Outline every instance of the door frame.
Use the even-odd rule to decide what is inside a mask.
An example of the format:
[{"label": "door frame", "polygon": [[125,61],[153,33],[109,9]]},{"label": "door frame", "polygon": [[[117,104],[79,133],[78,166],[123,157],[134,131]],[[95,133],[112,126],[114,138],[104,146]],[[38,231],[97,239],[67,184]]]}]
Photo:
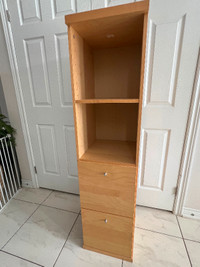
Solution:
[{"label": "door frame", "polygon": [[[200,49],[199,54],[197,59],[196,70],[195,74],[191,100],[186,131],[184,144],[183,147],[182,157],[180,166],[178,184],[178,188],[174,204],[173,213],[180,216],[190,216],[190,213],[195,213],[194,210],[189,211],[189,209],[185,210],[184,207],[185,202],[189,185],[189,175],[191,166],[191,162],[194,150],[195,141],[197,136],[198,124],[200,117]],[[199,218],[199,211],[197,211],[198,214],[196,214]]]},{"label": "door frame", "polygon": [[14,44],[12,36],[11,28],[10,23],[8,20],[7,14],[6,10],[8,10],[8,8],[5,0],[1,0],[3,1],[0,1],[0,11],[2,22],[6,43],[11,71],[15,90],[20,119],[21,120],[22,130],[25,142],[25,145],[27,153],[28,159],[31,175],[32,181],[28,182],[28,180],[27,179],[25,183],[22,179],[22,185],[25,187],[30,187],[39,188],[38,179],[37,180],[37,175],[34,170],[35,162],[32,147],[29,131],[27,120],[24,103],[19,75],[18,70],[16,57],[14,48]]},{"label": "door frame", "polygon": [[[177,215],[183,215],[183,210],[189,181],[188,176],[190,168],[190,164],[193,151],[194,147],[194,143],[196,135],[197,129],[197,122],[200,115],[200,100],[198,104],[198,100],[200,99],[200,56],[199,56],[193,91],[188,119],[187,127],[184,144],[177,185],[177,191],[174,202],[174,206],[172,212]],[[27,120],[24,103],[18,70],[12,35],[10,24],[7,18],[6,10],[8,9],[5,0],[1,0],[0,3],[0,11],[6,43],[7,47],[9,60],[15,89],[16,96],[22,127],[28,158],[32,181],[30,183],[22,184],[26,187],[30,187],[39,188],[38,180],[37,175],[34,170],[35,162],[32,147]]]}]

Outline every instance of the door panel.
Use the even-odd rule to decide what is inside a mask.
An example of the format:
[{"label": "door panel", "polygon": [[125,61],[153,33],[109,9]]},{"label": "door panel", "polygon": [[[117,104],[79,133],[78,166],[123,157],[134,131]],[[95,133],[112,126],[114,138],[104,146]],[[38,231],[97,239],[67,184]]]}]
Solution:
[{"label": "door panel", "polygon": [[142,115],[141,148],[138,188],[137,204],[169,210],[173,210],[173,205],[179,172],[182,150],[186,128],[195,71],[199,48],[200,34],[198,27],[200,20],[197,10],[200,10],[200,2],[196,0],[189,1],[175,0],[151,0],[150,5],[148,21],[148,34],[146,52],[146,67],[144,83],[144,97]]},{"label": "door panel", "polygon": [[21,91],[23,96],[23,100],[29,131],[35,163],[37,170],[37,175],[39,186],[74,193],[79,193],[78,182],[73,115],[70,75],[68,45],[67,27],[64,23],[64,15],[75,12],[76,8],[75,1],[65,1],[61,0],[47,1],[30,0],[16,1],[8,0],[7,4],[12,18],[11,22],[11,26],[16,55],[19,74]]}]

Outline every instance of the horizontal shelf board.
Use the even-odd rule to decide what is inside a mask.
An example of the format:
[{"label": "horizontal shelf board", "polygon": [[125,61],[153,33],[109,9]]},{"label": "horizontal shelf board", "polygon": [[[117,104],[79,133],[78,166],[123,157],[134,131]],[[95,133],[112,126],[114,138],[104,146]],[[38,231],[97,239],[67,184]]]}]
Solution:
[{"label": "horizontal shelf board", "polygon": [[108,163],[118,164],[135,166],[136,160],[136,142],[125,141],[105,140],[96,140],[88,149],[80,159],[80,160],[87,161],[99,162]]},{"label": "horizontal shelf board", "polygon": [[77,103],[86,104],[94,104],[109,103],[139,103],[139,99],[83,99],[82,100],[78,100],[74,101]]}]

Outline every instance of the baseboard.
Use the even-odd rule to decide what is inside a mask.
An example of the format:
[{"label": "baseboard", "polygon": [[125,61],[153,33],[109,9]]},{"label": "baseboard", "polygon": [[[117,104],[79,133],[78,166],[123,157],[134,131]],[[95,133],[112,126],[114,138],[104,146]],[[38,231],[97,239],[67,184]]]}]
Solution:
[{"label": "baseboard", "polygon": [[29,188],[34,188],[32,180],[30,180],[22,179],[22,187]]},{"label": "baseboard", "polygon": [[182,216],[185,217],[189,218],[198,219],[200,220],[200,210],[193,209],[184,207],[182,212]]}]

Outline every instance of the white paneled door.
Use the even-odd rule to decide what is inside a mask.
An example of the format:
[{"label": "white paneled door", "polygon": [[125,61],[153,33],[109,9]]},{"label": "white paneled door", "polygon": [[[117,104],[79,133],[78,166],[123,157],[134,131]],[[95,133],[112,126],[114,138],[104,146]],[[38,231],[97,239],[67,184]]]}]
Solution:
[{"label": "white paneled door", "polygon": [[[64,23],[64,15],[70,13],[134,2],[129,0],[5,0],[9,9],[11,18],[11,26],[20,80],[20,85],[27,119],[34,158],[36,163],[39,186],[77,193],[78,187],[75,145],[71,96],[70,76],[67,41],[67,29]],[[172,210],[175,196],[175,190],[177,183],[186,126],[196,64],[200,41],[200,33],[199,29],[200,21],[200,0],[150,0],[150,6],[148,27],[147,50],[142,123],[142,130],[140,166],[137,203],[142,205],[164,209]]]},{"label": "white paneled door", "polygon": [[142,142],[140,164],[140,172],[138,184],[137,204],[169,210],[173,210],[174,201],[177,183],[186,128],[194,77],[200,42],[200,0],[151,0],[149,13],[146,63],[146,67],[144,87],[144,96],[142,116]]},{"label": "white paneled door", "polygon": [[78,178],[76,160],[76,156],[74,127],[69,65],[68,44],[67,28],[64,23],[64,15],[75,12],[76,11],[75,0],[14,0],[7,0],[7,6],[10,13],[11,22],[10,22],[13,38],[22,94],[29,131],[33,154],[37,171],[37,175],[39,186],[59,190],[75,193],[79,193],[78,184]]}]

